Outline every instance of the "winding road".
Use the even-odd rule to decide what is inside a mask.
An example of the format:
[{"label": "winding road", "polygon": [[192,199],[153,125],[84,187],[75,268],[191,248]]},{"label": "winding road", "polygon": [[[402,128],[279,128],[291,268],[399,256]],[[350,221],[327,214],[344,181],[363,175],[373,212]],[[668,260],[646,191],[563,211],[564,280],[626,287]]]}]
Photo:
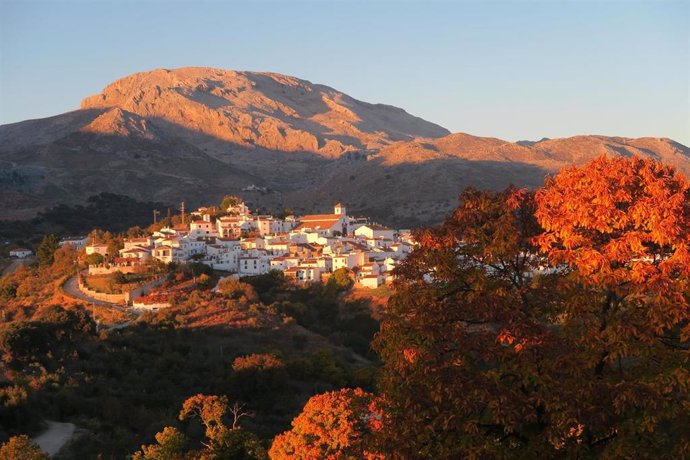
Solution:
[{"label": "winding road", "polygon": [[125,312],[125,308],[123,305],[102,301],[91,297],[87,295],[80,290],[78,286],[78,279],[77,274],[69,279],[64,283],[62,287],[65,292],[70,296],[78,299],[83,300],[92,304],[100,306],[112,307],[120,310]]},{"label": "winding road", "polygon": [[[132,313],[125,305],[110,303],[93,298],[87,295],[80,290],[78,286],[78,279],[76,275],[67,280],[62,286],[63,292],[73,298],[85,301],[92,305],[112,308],[124,312]],[[116,330],[128,327],[132,324],[132,321],[124,321],[126,322],[116,324],[104,325],[107,330]],[[93,311],[91,313],[93,316]]]}]

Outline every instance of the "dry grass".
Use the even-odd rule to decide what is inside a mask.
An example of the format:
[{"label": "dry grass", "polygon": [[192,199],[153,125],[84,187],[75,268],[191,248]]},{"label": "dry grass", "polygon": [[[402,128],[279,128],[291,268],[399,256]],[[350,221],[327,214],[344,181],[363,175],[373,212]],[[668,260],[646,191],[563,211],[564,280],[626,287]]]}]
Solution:
[{"label": "dry grass", "polygon": [[89,275],[86,279],[86,283],[90,289],[109,294],[117,294],[130,291],[149,281],[153,275],[132,275],[134,276],[126,275],[130,282],[122,284],[118,284],[115,280],[115,274],[108,274],[104,275]]}]

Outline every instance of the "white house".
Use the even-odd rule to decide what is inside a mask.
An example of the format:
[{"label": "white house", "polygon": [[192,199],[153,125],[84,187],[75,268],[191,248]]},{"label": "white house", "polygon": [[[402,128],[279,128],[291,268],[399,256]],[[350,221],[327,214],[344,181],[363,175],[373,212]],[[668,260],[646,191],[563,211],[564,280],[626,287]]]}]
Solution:
[{"label": "white house", "polygon": [[300,224],[293,230],[296,232],[310,231],[318,233],[321,236],[331,236],[337,233],[344,235],[348,233],[348,228],[349,220],[344,206],[339,203],[334,206],[334,214],[307,215],[299,218]]},{"label": "white house", "polygon": [[280,257],[275,257],[270,260],[270,270],[279,270],[283,271],[291,267],[294,267],[300,264],[301,260],[299,257],[293,256],[278,256]]},{"label": "white house", "polygon": [[265,259],[260,257],[246,256],[239,256],[238,269],[239,274],[244,276],[251,275],[257,275],[266,273],[269,271],[270,265],[269,261]]},{"label": "white house", "polygon": [[190,223],[190,235],[193,237],[201,237],[218,236],[218,231],[217,226],[213,223],[209,221],[201,220],[197,220]]},{"label": "white house", "polygon": [[68,244],[74,248],[78,250],[82,248],[86,245],[88,241],[88,237],[85,236],[81,237],[70,237],[62,239],[59,243],[59,246],[63,247],[64,245]]},{"label": "white house", "polygon": [[318,267],[308,267],[300,265],[298,266],[287,268],[284,272],[286,278],[291,279],[299,283],[313,282],[317,282],[321,281],[321,277],[322,269]]},{"label": "white house", "polygon": [[108,256],[108,246],[107,244],[97,243],[99,244],[94,244],[88,245],[85,247],[85,251],[87,255],[95,254],[99,254],[102,256]]},{"label": "white house", "polygon": [[265,250],[273,252],[271,253],[281,255],[284,254],[288,254],[291,242],[289,240],[285,240],[281,239],[282,240],[277,240],[265,243]]},{"label": "white house", "polygon": [[139,247],[131,247],[133,248],[119,250],[120,257],[127,258],[134,258],[142,260],[140,261],[145,261],[151,257],[151,250],[147,248]]},{"label": "white house", "polygon": [[395,234],[395,230],[391,229],[387,227],[375,224],[366,224],[368,225],[363,225],[357,228],[354,232],[356,236],[361,236],[370,239],[377,239],[394,240]]},{"label": "white house", "polygon": [[152,253],[153,257],[165,263],[169,263],[173,262],[176,258],[175,257],[175,251],[173,247],[168,245],[162,245],[153,249]]},{"label": "white house", "polygon": [[372,289],[376,289],[382,284],[380,275],[365,275],[360,277],[357,282],[360,286]]},{"label": "white house", "polygon": [[241,240],[242,249],[265,249],[265,242],[263,238],[246,238]]},{"label": "white house", "polygon": [[12,257],[19,258],[21,259],[26,258],[32,255],[34,253],[30,250],[25,248],[16,248],[18,249],[11,250],[9,254],[11,258]]},{"label": "white house", "polygon": [[352,269],[352,268],[363,265],[367,260],[366,254],[360,251],[352,251],[347,253],[339,254],[331,256],[332,264],[332,270],[335,271],[342,268]]},{"label": "white house", "polygon": [[236,251],[216,245],[209,245],[207,248],[207,255],[202,261],[202,263],[206,264],[217,270],[221,270],[231,272],[238,272],[238,267],[239,253]]}]

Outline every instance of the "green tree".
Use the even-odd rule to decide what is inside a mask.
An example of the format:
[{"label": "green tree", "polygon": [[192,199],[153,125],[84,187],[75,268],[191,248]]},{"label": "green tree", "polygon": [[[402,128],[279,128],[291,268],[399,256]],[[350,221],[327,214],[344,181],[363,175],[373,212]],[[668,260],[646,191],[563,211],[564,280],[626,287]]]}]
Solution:
[{"label": "green tree", "polygon": [[[250,415],[243,406],[236,403],[229,407],[227,396],[206,395],[198,394],[187,399],[184,403],[179,415],[179,420],[198,419],[205,428],[205,435],[209,442],[205,444],[208,450],[203,455],[209,454],[210,458],[221,459],[262,460],[266,458],[266,453],[258,438],[254,434],[243,429],[239,425],[240,418]],[[225,422],[225,418],[229,415],[232,419],[230,427]]]},{"label": "green tree", "polygon": [[86,256],[86,260],[89,265],[99,265],[103,263],[104,259],[102,255],[98,253],[93,253]]},{"label": "green tree", "polygon": [[38,261],[40,266],[51,266],[54,260],[54,255],[55,251],[59,248],[59,238],[54,234],[45,235],[38,247],[37,252]]},{"label": "green tree", "polygon": [[203,288],[207,288],[211,287],[213,280],[214,279],[210,276],[202,273],[202,274],[197,277],[196,282],[198,286]]},{"label": "green tree", "polygon": [[240,281],[234,277],[230,276],[219,282],[217,286],[217,291],[227,297],[236,300],[241,300],[245,302],[256,302],[258,299],[257,295],[252,285]]},{"label": "green tree", "polygon": [[234,429],[228,430],[223,434],[219,443],[221,447],[218,448],[215,454],[215,458],[219,460],[223,459],[232,460],[267,460],[268,456],[267,451],[262,442],[257,435],[245,429],[239,427]]},{"label": "green tree", "polygon": [[16,295],[18,285],[17,281],[8,277],[0,278],[0,299],[7,299],[14,298]]},{"label": "green tree", "polygon": [[148,445],[142,445],[140,450],[133,455],[133,460],[177,460],[183,457],[187,440],[185,436],[173,427],[165,427],[162,432],[157,433],[155,437],[157,444]]},{"label": "green tree", "polygon": [[285,387],[288,377],[283,360],[273,354],[252,354],[235,358],[232,365],[233,373],[230,380],[233,393],[245,400],[251,401],[254,407],[270,410],[275,404]]},{"label": "green tree", "polygon": [[220,207],[222,211],[227,211],[228,208],[232,206],[236,206],[242,202],[243,201],[239,198],[235,196],[231,195],[228,195],[223,198]]},{"label": "green tree", "polygon": [[128,282],[128,278],[122,271],[118,270],[113,274],[113,279],[116,284],[120,284],[120,285],[129,283]]},{"label": "green tree", "polygon": [[47,460],[51,457],[41,451],[39,447],[31,441],[29,437],[25,435],[11,437],[9,440],[0,446],[0,460]]},{"label": "green tree", "polygon": [[352,287],[354,282],[351,276],[351,271],[346,268],[341,268],[333,272],[333,273],[327,284],[333,285],[338,290],[346,290]]},{"label": "green tree", "polygon": [[133,226],[135,227],[130,227],[127,231],[127,237],[130,238],[136,238],[143,237],[147,235],[147,232],[139,226]]},{"label": "green tree", "polygon": [[111,262],[114,258],[119,257],[119,250],[125,246],[120,238],[113,238],[109,240],[107,244],[108,246],[107,250],[108,258]]}]

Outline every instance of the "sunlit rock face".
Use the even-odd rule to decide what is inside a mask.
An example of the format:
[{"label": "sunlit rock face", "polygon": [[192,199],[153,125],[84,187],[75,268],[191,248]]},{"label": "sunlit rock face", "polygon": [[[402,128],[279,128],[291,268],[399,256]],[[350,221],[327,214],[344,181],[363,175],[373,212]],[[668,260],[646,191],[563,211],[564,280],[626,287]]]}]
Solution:
[{"label": "sunlit rock face", "polygon": [[108,85],[100,94],[86,98],[80,106],[84,109],[98,109],[116,107],[143,117],[175,124],[190,131],[248,147],[255,146],[286,152],[309,152],[328,157],[337,157],[346,152],[377,149],[396,141],[410,140],[417,137],[438,137],[450,134],[444,128],[411,115],[401,109],[386,105],[365,103],[331,88],[288,76],[272,73],[243,72],[195,67],[170,70],[161,69],[132,75]]}]

